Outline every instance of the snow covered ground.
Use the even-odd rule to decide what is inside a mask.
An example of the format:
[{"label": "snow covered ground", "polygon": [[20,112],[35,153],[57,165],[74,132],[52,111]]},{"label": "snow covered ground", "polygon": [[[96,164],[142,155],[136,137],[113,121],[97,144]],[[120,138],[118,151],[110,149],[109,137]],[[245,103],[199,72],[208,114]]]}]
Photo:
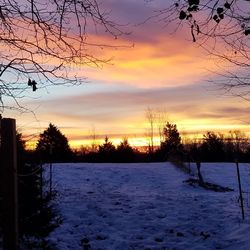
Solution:
[{"label": "snow covered ground", "polygon": [[[241,220],[241,212],[238,200],[239,195],[238,191],[237,174],[235,164],[221,163],[202,164],[201,170],[206,181],[233,188],[234,192],[215,192],[192,186],[182,182],[190,177],[169,163],[117,164],[83,164],[53,164],[53,183],[59,194],[57,205],[63,217],[63,224],[52,233],[48,239],[57,249],[81,249],[81,239],[88,238],[91,249],[122,250],[134,249],[138,250],[155,249],[200,249],[250,249],[250,164],[240,164],[242,183],[244,194],[245,220]],[[195,173],[195,168],[191,167]]]}]

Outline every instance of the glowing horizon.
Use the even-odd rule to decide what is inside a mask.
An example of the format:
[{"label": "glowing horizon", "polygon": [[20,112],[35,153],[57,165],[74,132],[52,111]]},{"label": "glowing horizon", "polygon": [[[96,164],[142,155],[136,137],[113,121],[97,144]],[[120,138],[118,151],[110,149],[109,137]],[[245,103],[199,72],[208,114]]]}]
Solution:
[{"label": "glowing horizon", "polygon": [[[98,146],[103,144],[106,136],[107,136],[112,143],[117,146],[126,138],[131,146],[138,149],[143,148],[148,146],[150,142],[150,138],[146,135],[146,131],[144,134],[137,134],[139,135],[131,134],[132,135],[126,134],[122,135],[122,134],[118,135],[110,134],[89,134],[80,136],[77,134],[76,136],[72,135],[69,137],[64,133],[67,138],[69,142],[70,147],[75,150],[79,150],[82,147],[90,148],[94,146],[94,147],[98,147]],[[202,140],[204,134],[208,132],[214,132],[219,134],[223,134],[226,138],[230,132],[239,131],[245,136],[248,137],[250,135],[248,126],[240,126],[235,129],[235,126],[225,125],[218,129],[216,125],[212,124],[208,128],[207,124],[204,128],[203,124],[198,127],[193,128],[193,130],[179,130],[177,123],[177,128],[180,133],[183,143]],[[36,146],[37,141],[38,137],[31,139],[27,137],[26,147],[29,149],[34,150]],[[156,148],[160,145],[160,136],[155,132],[153,139],[153,143]],[[157,128],[154,129],[157,130]],[[25,140],[25,134],[24,137]]]}]

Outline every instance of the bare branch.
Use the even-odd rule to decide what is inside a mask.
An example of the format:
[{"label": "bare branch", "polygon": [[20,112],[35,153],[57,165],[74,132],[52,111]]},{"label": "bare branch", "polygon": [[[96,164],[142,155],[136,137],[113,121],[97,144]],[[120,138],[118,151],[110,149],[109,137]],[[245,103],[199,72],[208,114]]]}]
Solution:
[{"label": "bare branch", "polygon": [[246,0],[200,0],[173,0],[167,8],[160,10],[153,14],[152,18],[169,25],[174,23],[176,28],[174,32],[183,28],[187,28],[190,29],[191,39],[201,47],[217,61],[224,66],[223,71],[220,66],[220,72],[217,72],[221,78],[223,74],[224,81],[219,81],[223,88],[226,88],[236,94],[245,98],[249,98],[249,91],[245,91],[250,88],[250,82],[249,78],[250,66],[250,2]]},{"label": "bare branch", "polygon": [[30,78],[34,80],[38,83],[38,89],[45,87],[51,84],[80,84],[86,80],[84,77],[71,77],[68,73],[68,67],[73,64],[80,65],[91,65],[98,66],[109,61],[97,57],[92,53],[87,52],[99,47],[111,46],[115,47],[115,45],[99,43],[92,43],[88,41],[87,37],[96,34],[93,32],[97,31],[101,34],[108,34],[115,38],[123,34],[122,26],[113,22],[109,17],[109,13],[101,10],[99,5],[96,0],[47,0],[43,1],[33,0],[0,0],[0,101],[0,108],[4,108],[4,100],[5,96],[12,97],[16,103],[20,93],[21,92],[24,97],[26,92],[31,90],[27,87],[27,83]]}]

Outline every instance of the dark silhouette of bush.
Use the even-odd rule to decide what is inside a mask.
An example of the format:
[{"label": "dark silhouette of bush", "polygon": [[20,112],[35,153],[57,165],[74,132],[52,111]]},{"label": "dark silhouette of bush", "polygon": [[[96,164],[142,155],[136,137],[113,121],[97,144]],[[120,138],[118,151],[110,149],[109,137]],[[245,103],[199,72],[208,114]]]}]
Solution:
[{"label": "dark silhouette of bush", "polygon": [[200,152],[200,157],[202,161],[221,161],[225,159],[225,149],[223,137],[221,134],[217,134],[213,132],[208,132],[204,135],[203,136],[203,142],[200,147],[199,154]]},{"label": "dark silhouette of bush", "polygon": [[108,137],[106,135],[105,140],[105,142],[101,145],[99,145],[98,153],[98,157],[100,162],[114,162],[116,161],[115,157],[116,149],[112,142],[110,142]]},{"label": "dark silhouette of bush", "polygon": [[54,125],[50,123],[48,128],[41,134],[40,134],[38,142],[36,148],[36,152],[38,156],[42,161],[43,162],[68,162],[72,160],[73,154],[69,146],[68,141],[68,140],[65,135],[63,135],[59,129]]},{"label": "dark silhouette of bush", "polygon": [[56,209],[52,206],[50,201],[51,199],[50,194],[46,192],[45,193],[43,189],[46,183],[41,177],[42,171],[41,165],[36,162],[28,162],[28,154],[25,148],[25,143],[22,139],[22,135],[17,133],[17,160],[18,182],[18,203],[19,225],[20,236],[23,237],[25,236],[28,237],[30,236],[42,239],[47,236],[52,230],[60,224],[60,216],[58,216]]},{"label": "dark silhouette of bush", "polygon": [[127,139],[124,139],[117,147],[116,152],[116,156],[117,162],[134,162],[135,160],[135,152],[133,148],[130,145]]},{"label": "dark silhouette of bush", "polygon": [[161,158],[165,160],[168,160],[181,159],[183,155],[183,146],[181,142],[181,138],[179,132],[178,132],[176,124],[172,124],[168,122],[167,123],[163,129],[164,140],[165,141],[161,142],[160,148],[158,153]]}]

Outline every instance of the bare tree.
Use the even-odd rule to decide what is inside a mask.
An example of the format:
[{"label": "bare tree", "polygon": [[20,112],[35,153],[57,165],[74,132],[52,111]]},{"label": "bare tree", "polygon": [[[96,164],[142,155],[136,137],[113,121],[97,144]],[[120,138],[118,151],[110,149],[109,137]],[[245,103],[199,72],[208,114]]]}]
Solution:
[{"label": "bare tree", "polygon": [[157,124],[158,129],[159,141],[160,143],[163,142],[164,138],[164,128],[168,120],[169,120],[168,115],[166,109],[162,108],[158,108],[155,112],[156,112]]},{"label": "bare tree", "polygon": [[88,39],[88,35],[95,34],[107,34],[111,35],[115,38],[121,34],[120,26],[116,24],[111,20],[108,12],[103,11],[100,4],[95,0],[46,0],[42,1],[34,0],[0,0],[0,51],[1,55],[0,60],[0,107],[3,112],[5,98],[11,97],[17,103],[9,108],[18,107],[18,98],[27,95],[27,91],[34,91],[38,88],[43,88],[50,85],[71,84],[79,84],[87,80],[82,77],[78,77],[70,71],[70,66],[75,65],[98,65],[106,61],[95,56],[94,49],[107,46],[98,42],[92,43]]},{"label": "bare tree", "polygon": [[147,121],[149,124],[149,132],[147,134],[149,138],[149,143],[148,145],[149,153],[153,153],[154,151],[154,131],[156,119],[156,114],[152,108],[148,107],[145,112],[145,116]]},{"label": "bare tree", "polygon": [[193,42],[195,42],[212,56],[218,59],[218,67],[221,67],[214,73],[218,73],[216,83],[223,87],[226,91],[231,91],[235,94],[248,99],[250,92],[250,6],[250,0],[176,0],[166,3],[167,7],[156,11],[153,17],[165,23],[170,27],[174,27],[174,33],[178,30],[181,32],[188,28],[190,31],[190,36]]},{"label": "bare tree", "polygon": [[149,126],[148,131],[146,134],[146,135],[148,138],[148,149],[149,153],[153,153],[156,146],[155,143],[156,136],[159,140],[159,144],[158,147],[164,140],[164,128],[168,120],[168,116],[167,112],[165,108],[156,108],[154,109],[150,107],[148,107],[145,111],[145,116]]},{"label": "bare tree", "polygon": [[92,129],[90,136],[92,140],[91,145],[91,152],[97,152],[98,150],[98,146],[99,146],[97,142],[97,138],[95,126],[93,126]]}]

